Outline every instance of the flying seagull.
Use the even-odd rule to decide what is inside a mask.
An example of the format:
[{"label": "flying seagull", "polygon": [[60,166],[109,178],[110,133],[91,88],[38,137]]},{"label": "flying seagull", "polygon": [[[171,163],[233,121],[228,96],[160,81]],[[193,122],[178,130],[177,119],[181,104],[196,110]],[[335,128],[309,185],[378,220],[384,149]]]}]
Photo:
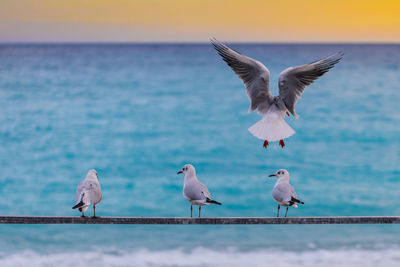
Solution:
[{"label": "flying seagull", "polygon": [[98,203],[102,200],[102,193],[98,178],[97,170],[91,169],[87,174],[85,179],[79,184],[76,190],[76,194],[75,199],[76,205],[72,209],[78,208],[80,212],[83,212],[81,217],[85,217],[84,212],[88,209],[89,205],[93,205],[94,213],[93,218],[96,218],[95,208]]},{"label": "flying seagull", "polygon": [[297,203],[301,204],[305,203],[299,200],[295,191],[292,185],[289,184],[289,173],[288,171],[284,169],[280,169],[274,174],[269,175],[269,177],[277,177],[278,181],[276,182],[272,192],[272,195],[275,201],[277,202],[278,206],[278,210],[277,217],[279,217],[279,214],[280,206],[285,206],[286,210],[285,217],[287,216],[288,208],[290,206],[297,208]]},{"label": "flying seagull", "polygon": [[295,105],[307,86],[314,82],[318,78],[335,66],[342,58],[344,54],[342,51],[320,60],[305,65],[294,67],[290,67],[281,72],[279,78],[279,96],[273,96],[270,92],[269,83],[270,71],[260,62],[235,51],[226,45],[213,38],[211,42],[214,47],[222,58],[232,69],[244,83],[250,102],[249,112],[256,110],[262,117],[262,119],[247,129],[256,137],[265,141],[263,145],[266,149],[271,141],[279,141],[280,146],[285,147],[284,139],[292,136],[295,132],[285,121],[285,116],[291,113],[294,117],[299,118],[295,111]]},{"label": "flying seagull", "polygon": [[197,179],[195,170],[194,166],[190,164],[187,164],[183,166],[182,170],[178,171],[177,174],[185,173],[183,191],[183,195],[186,200],[190,202],[191,206],[191,217],[193,217],[193,205],[199,205],[199,217],[201,217],[201,206],[205,205],[209,205],[213,204],[222,205],[221,203],[211,199],[210,193],[206,186]]}]

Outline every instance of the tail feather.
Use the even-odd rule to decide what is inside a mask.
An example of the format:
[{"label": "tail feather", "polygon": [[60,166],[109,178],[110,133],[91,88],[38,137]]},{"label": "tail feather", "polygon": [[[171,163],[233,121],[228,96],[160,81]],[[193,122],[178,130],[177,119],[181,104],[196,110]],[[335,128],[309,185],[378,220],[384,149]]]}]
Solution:
[{"label": "tail feather", "polygon": [[223,204],[214,200],[212,200],[208,198],[207,197],[206,202],[212,204],[222,205]]},{"label": "tail feather", "polygon": [[85,203],[83,202],[83,198],[85,194],[82,194],[80,202],[78,203],[73,207],[71,208],[74,209],[79,208],[80,212],[81,211],[81,207],[85,206]]},{"label": "tail feather", "polygon": [[256,123],[247,129],[254,135],[254,136],[262,140],[274,141],[278,141],[292,136],[295,132],[286,122],[280,112],[270,112],[265,114],[263,118]]},{"label": "tail feather", "polygon": [[73,209],[80,208],[86,205],[85,204],[85,203],[82,202],[82,199],[80,202],[73,207],[71,208]]},{"label": "tail feather", "polygon": [[302,204],[303,204],[305,203],[293,197],[291,198],[291,202]]}]

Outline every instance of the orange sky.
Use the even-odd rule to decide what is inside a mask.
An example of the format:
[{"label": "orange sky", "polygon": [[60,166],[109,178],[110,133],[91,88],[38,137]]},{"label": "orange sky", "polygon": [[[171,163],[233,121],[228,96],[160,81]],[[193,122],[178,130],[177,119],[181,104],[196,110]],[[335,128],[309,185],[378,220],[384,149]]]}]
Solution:
[{"label": "orange sky", "polygon": [[72,0],[0,0],[0,42],[27,41],[68,41],[94,41],[117,42],[126,41],[133,42],[154,41],[169,42],[173,41],[184,42],[207,42],[210,35],[226,41],[265,42],[400,42],[400,0],[245,0],[234,1],[222,0]]}]

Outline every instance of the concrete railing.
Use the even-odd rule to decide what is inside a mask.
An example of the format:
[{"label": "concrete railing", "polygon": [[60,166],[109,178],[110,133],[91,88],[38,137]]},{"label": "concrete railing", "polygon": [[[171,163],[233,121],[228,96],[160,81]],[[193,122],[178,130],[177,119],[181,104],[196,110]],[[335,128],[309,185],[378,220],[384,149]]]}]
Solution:
[{"label": "concrete railing", "polygon": [[400,224],[400,216],[361,216],[339,217],[282,217],[278,218],[274,217],[209,217],[199,218],[177,217],[102,217],[94,218],[88,217],[84,218],[80,217],[37,216],[0,216],[0,224],[144,224],[172,224],[176,225],[195,224],[228,225],[282,224]]}]

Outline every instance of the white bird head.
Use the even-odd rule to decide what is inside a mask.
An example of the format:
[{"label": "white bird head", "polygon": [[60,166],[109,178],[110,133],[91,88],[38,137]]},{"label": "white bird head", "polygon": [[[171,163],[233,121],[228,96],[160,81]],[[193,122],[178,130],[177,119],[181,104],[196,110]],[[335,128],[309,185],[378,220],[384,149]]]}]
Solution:
[{"label": "white bird head", "polygon": [[277,177],[278,179],[282,179],[282,178],[286,180],[289,180],[289,173],[288,171],[284,169],[281,169],[279,170],[274,174],[269,175],[269,177]]},{"label": "white bird head", "polygon": [[195,170],[194,166],[190,164],[187,164],[183,166],[182,170],[178,171],[177,174],[181,174],[184,173],[186,177],[187,174],[188,175],[192,176],[196,174],[195,171]]},{"label": "white bird head", "polygon": [[87,176],[87,177],[91,177],[98,178],[98,174],[96,170],[94,169],[92,169],[88,171]]}]

